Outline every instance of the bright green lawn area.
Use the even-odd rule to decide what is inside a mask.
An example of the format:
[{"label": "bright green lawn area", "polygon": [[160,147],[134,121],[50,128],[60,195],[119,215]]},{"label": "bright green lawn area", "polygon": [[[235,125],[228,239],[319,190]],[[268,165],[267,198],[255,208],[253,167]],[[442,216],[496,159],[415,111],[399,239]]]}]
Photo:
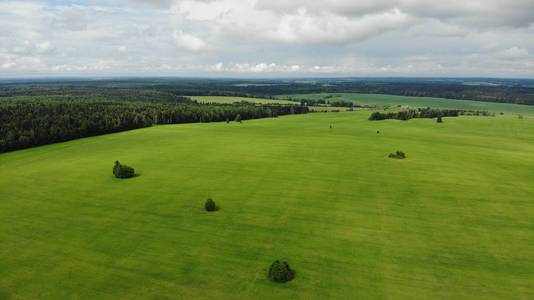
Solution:
[{"label": "bright green lawn area", "polygon": [[260,104],[299,104],[298,102],[282,100],[272,99],[255,98],[239,97],[215,96],[190,96],[190,98],[197,101],[201,103],[220,103],[229,104],[237,102],[246,102]]},{"label": "bright green lawn area", "polygon": [[[443,125],[428,119],[371,122],[366,120],[370,112],[320,113],[232,123],[220,123],[161,126],[68,142],[0,155],[0,299],[444,299],[534,299],[534,122],[530,119],[479,117],[445,118]],[[282,285],[269,282],[265,276],[270,262],[286,258],[297,273],[294,281]],[[112,177],[111,169],[116,159],[135,167],[141,176],[121,181]],[[223,209],[213,214],[204,213],[201,206],[211,196]],[[406,151],[407,160],[392,160],[386,156],[396,150]]]},{"label": "bright green lawn area", "polygon": [[478,101],[460,100],[426,97],[416,97],[374,94],[340,93],[324,94],[310,94],[288,95],[276,96],[280,99],[287,99],[290,97],[293,99],[323,99],[327,96],[333,96],[327,100],[333,101],[337,100],[352,101],[361,105],[377,105],[381,106],[392,105],[404,105],[414,107],[428,107],[447,109],[481,110],[499,113],[502,112],[510,114],[523,114],[534,115],[534,106],[500,103],[482,102]]}]

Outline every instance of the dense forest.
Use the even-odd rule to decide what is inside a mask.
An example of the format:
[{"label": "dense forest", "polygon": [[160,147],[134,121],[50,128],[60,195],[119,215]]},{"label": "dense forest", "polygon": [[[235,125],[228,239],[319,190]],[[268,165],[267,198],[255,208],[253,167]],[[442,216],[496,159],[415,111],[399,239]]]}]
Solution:
[{"label": "dense forest", "polygon": [[236,119],[243,120],[270,117],[275,117],[281,115],[306,113],[308,109],[303,106],[271,105],[203,105],[192,103],[161,103],[117,101],[100,102],[96,101],[64,101],[50,100],[46,101],[30,100],[3,100],[0,104],[0,152],[20,149],[79,138],[146,127],[158,124],[171,124],[201,122],[230,121]]}]

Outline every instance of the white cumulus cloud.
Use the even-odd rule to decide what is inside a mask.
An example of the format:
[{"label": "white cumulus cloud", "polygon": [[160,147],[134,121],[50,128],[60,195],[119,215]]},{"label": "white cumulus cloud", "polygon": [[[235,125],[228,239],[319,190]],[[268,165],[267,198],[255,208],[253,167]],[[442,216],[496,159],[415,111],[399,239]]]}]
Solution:
[{"label": "white cumulus cloud", "polygon": [[208,46],[207,45],[203,40],[196,36],[192,34],[183,32],[184,31],[178,31],[174,33],[174,38],[178,47],[178,48],[183,49],[190,51],[199,51],[206,50]]}]

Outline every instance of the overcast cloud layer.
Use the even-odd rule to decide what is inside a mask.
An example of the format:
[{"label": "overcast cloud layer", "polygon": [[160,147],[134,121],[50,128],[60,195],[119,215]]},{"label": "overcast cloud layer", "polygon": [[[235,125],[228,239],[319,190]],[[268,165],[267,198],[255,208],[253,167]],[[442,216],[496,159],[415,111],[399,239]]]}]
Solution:
[{"label": "overcast cloud layer", "polygon": [[0,1],[0,76],[57,75],[117,75],[240,76],[457,76],[534,77],[534,0],[451,0],[447,1],[411,0],[152,0]]}]

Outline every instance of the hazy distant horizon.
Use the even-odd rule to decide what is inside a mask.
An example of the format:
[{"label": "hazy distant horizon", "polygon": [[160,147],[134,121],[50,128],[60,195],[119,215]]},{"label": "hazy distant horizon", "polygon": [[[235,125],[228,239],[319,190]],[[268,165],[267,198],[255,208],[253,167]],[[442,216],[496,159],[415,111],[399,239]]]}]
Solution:
[{"label": "hazy distant horizon", "polygon": [[0,74],[0,81],[10,80],[39,79],[78,79],[82,80],[95,79],[155,79],[159,78],[168,79],[214,79],[229,80],[233,79],[238,80],[296,80],[303,79],[307,80],[320,79],[456,79],[458,80],[463,79],[476,80],[474,79],[503,80],[534,80],[534,75],[530,76],[506,76],[462,75],[450,75],[446,76],[436,75],[359,75],[337,74],[310,74],[290,75],[282,73],[278,73],[272,74],[268,73],[264,74],[232,73],[225,74],[215,73],[202,73],[198,74],[141,74],[137,75],[133,74],[42,74],[18,74],[14,75],[8,74]]}]

